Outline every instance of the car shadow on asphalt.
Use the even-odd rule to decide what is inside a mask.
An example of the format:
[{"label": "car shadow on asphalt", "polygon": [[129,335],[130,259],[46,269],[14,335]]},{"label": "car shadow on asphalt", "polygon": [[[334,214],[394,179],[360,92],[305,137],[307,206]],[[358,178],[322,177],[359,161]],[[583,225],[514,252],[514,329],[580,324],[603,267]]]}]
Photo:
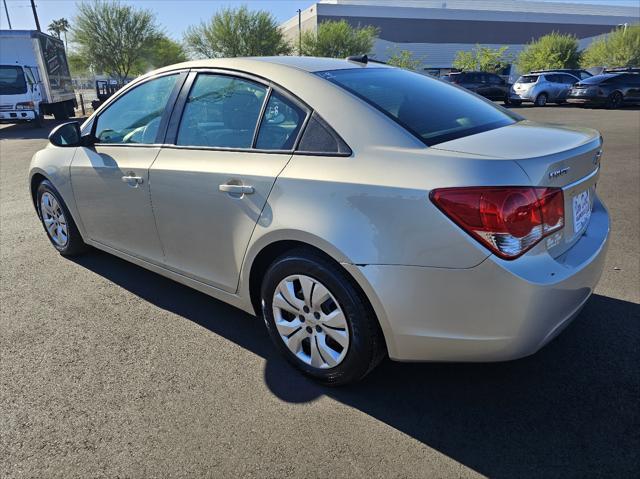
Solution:
[{"label": "car shadow on asphalt", "polygon": [[386,361],[361,383],[336,389],[321,387],[298,374],[276,353],[261,322],[249,315],[196,291],[105,253],[94,251],[73,260],[78,264],[110,280],[144,300],[193,322],[265,358],[265,382],[273,393],[282,400],[299,403],[325,395],[370,415],[474,470],[490,477],[633,477],[640,466],[640,423],[638,367],[640,363],[640,305],[595,294],[571,326],[536,355],[517,361],[485,364],[397,363]]}]

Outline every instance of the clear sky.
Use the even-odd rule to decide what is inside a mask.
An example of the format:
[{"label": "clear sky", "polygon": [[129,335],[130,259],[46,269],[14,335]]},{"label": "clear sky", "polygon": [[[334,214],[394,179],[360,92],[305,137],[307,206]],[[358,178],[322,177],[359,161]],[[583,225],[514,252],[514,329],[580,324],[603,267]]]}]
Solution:
[{"label": "clear sky", "polygon": [[[182,38],[182,34],[188,26],[209,19],[214,12],[223,7],[234,7],[246,4],[250,9],[262,9],[270,11],[279,21],[284,21],[296,15],[297,8],[304,9],[316,2],[312,0],[258,0],[240,1],[218,0],[126,0],[122,2],[151,10],[155,13],[158,21],[165,29],[168,34],[178,41]],[[46,31],[46,26],[54,19],[65,17],[71,22],[76,12],[76,0],[36,0],[37,9],[42,29]],[[6,0],[13,29],[34,29],[35,27],[29,0]],[[639,6],[640,0],[552,0],[557,2],[574,3],[611,4],[629,6]],[[4,29],[8,28],[6,14],[0,0],[0,27]]]}]

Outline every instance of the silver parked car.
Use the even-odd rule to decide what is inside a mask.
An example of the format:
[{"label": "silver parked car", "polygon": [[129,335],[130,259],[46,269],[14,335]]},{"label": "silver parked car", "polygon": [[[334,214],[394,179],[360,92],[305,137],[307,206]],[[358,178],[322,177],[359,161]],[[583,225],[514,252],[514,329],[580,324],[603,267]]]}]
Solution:
[{"label": "silver parked car", "polygon": [[596,130],[535,124],[460,88],[424,75],[373,63],[304,57],[273,57],[193,61],[157,70],[127,85],[82,124],[66,123],[50,133],[50,145],[34,156],[28,177],[34,204],[52,245],[63,255],[80,254],[89,244],[262,317],[276,346],[301,371],[325,383],[347,383],[364,377],[386,355],[397,361],[503,361],[532,354],[556,336],[576,316],[593,291],[602,271],[609,230],[609,215],[596,194],[602,139]]},{"label": "silver parked car", "polygon": [[545,106],[548,102],[557,103],[564,103],[572,86],[580,81],[577,77],[568,73],[556,72],[550,73],[530,74],[519,77],[517,81],[512,85],[510,93],[510,103],[515,105],[525,102],[532,102],[537,106]]}]

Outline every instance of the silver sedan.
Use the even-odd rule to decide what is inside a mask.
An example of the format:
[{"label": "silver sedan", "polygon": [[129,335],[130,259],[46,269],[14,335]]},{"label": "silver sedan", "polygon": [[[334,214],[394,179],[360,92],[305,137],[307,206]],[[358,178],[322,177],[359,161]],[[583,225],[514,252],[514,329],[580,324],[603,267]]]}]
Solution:
[{"label": "silver sedan", "polygon": [[50,134],[50,145],[33,156],[28,180],[37,213],[52,244],[63,255],[81,254],[90,245],[185,284],[263,318],[276,347],[300,370],[323,383],[342,384],[361,379],[386,356],[399,361],[503,361],[530,355],[554,338],[580,312],[601,275],[609,231],[609,215],[596,194],[603,140],[595,130],[536,124],[462,89],[436,79],[356,58],[348,61],[305,57],[200,60],[164,68],[135,80],[82,123],[64,123]]}]

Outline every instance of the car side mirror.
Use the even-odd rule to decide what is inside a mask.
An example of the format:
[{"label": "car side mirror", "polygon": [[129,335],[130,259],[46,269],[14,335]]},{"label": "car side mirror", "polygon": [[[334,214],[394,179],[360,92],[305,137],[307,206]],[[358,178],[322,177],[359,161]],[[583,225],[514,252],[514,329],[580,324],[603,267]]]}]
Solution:
[{"label": "car side mirror", "polygon": [[77,121],[73,121],[62,124],[53,129],[49,135],[48,140],[54,145],[60,147],[66,147],[89,146],[93,141],[87,136],[83,137],[81,134],[80,125]]}]

